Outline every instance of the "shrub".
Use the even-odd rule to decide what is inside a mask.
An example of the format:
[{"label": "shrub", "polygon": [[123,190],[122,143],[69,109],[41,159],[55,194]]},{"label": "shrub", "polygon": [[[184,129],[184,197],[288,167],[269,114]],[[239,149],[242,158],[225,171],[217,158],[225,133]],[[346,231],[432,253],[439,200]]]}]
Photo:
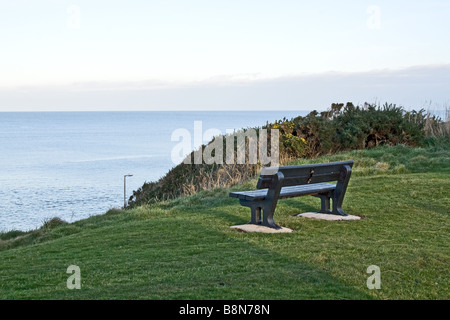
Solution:
[{"label": "shrub", "polygon": [[[311,111],[306,117],[300,116],[289,120],[285,118],[281,120],[266,124],[262,129],[268,129],[269,137],[272,129],[279,130],[279,142],[280,164],[284,164],[294,159],[303,158],[312,158],[344,151],[372,148],[381,145],[425,146],[434,143],[437,135],[448,140],[449,132],[447,123],[426,113],[423,109],[419,111],[406,111],[401,107],[387,103],[382,106],[366,103],[362,106],[355,106],[350,102],[345,105],[341,103],[332,104],[331,108],[324,112]],[[174,199],[180,196],[193,194],[200,190],[207,190],[219,187],[228,187],[234,184],[245,182],[253,178],[258,174],[261,164],[238,164],[236,162],[232,164],[180,164],[172,169],[162,178],[155,182],[146,183],[131,196],[129,202],[130,207],[162,200]],[[386,170],[386,164],[380,164],[377,170]],[[250,157],[246,148],[246,160]],[[193,158],[193,152],[187,156]],[[261,128],[254,128],[258,133]],[[403,170],[400,166],[397,170]]]},{"label": "shrub", "polygon": [[5,232],[1,232],[0,235],[0,240],[4,240],[5,241],[11,239],[16,238],[25,234],[26,234],[26,232],[18,230],[10,230],[12,231]]},{"label": "shrub", "polygon": [[51,230],[59,226],[67,224],[67,222],[58,217],[54,217],[45,221],[44,222],[41,228],[42,229],[46,229]]}]

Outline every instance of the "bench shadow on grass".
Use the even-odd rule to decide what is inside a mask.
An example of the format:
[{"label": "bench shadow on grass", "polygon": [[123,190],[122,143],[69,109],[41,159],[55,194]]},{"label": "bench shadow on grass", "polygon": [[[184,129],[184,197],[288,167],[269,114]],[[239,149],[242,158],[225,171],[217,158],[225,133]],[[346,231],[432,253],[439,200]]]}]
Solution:
[{"label": "bench shadow on grass", "polygon": [[[274,236],[290,237],[291,234],[278,235],[237,233],[208,225],[205,221],[199,219],[185,224],[172,224],[166,220],[167,228],[174,232],[174,236],[169,239],[161,237],[154,237],[152,246],[158,249],[152,253],[148,247],[142,247],[138,244],[131,244],[133,249],[148,254],[146,259],[133,261],[134,268],[138,272],[133,274],[133,281],[117,283],[115,272],[109,273],[110,263],[105,261],[104,266],[95,266],[99,270],[103,270],[105,280],[115,282],[113,286],[104,286],[102,279],[97,279],[97,283],[89,289],[80,290],[81,298],[84,294],[109,299],[153,299],[176,300],[344,300],[368,300],[374,298],[362,290],[351,286],[306,262],[263,247],[263,243],[269,241]],[[126,264],[127,257],[116,257],[116,263]],[[139,271],[144,268],[151,270],[149,274]],[[175,237],[181,232],[188,237]],[[228,213],[219,211],[215,212],[226,215]],[[256,245],[255,238],[261,241]],[[90,281],[86,276],[86,282]]]},{"label": "bench shadow on grass", "polygon": [[[236,233],[232,236],[227,232],[201,221],[196,224],[197,232],[208,236],[212,244],[216,241],[222,244],[217,250],[221,253],[218,263],[223,269],[220,284],[231,283],[227,291],[223,287],[224,299],[253,299],[298,300],[304,299],[357,300],[374,299],[368,293],[351,286],[332,276],[326,271],[318,268],[304,261],[286,255],[264,247],[271,237],[279,244],[281,237],[285,238],[290,237],[296,242],[295,234],[286,234]],[[233,214],[224,210],[215,210],[214,213],[204,213],[221,219],[220,225],[226,221],[233,225],[247,223],[242,220],[242,214]],[[315,211],[314,207],[304,204],[298,209]],[[291,212],[294,203],[286,204]],[[223,247],[225,237],[230,244]],[[230,265],[220,262],[224,260],[232,262]],[[367,279],[362,279],[364,286]]]},{"label": "bench shadow on grass", "polygon": [[[275,208],[274,219],[276,224],[279,219],[283,220],[287,214],[280,215],[280,211],[288,212],[288,216],[291,216],[307,212],[317,212],[320,208],[320,201],[321,200],[317,199],[317,205],[311,205],[307,203],[302,202],[297,199],[284,199],[279,201],[276,210]],[[250,220],[250,209],[246,207],[240,206],[239,208],[240,212],[245,212],[247,215],[237,214],[232,214],[228,212],[220,212],[220,214],[216,214],[222,219],[227,221],[231,225],[239,225],[248,223]]]}]

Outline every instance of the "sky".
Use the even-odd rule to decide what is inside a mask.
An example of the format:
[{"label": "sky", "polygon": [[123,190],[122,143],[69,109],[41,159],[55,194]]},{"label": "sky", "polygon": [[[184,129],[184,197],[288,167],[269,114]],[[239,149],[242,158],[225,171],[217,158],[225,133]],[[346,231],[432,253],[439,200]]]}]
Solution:
[{"label": "sky", "polygon": [[296,0],[131,0],[127,1],[103,0],[0,0],[0,111],[139,110],[230,110],[323,109],[335,102],[387,102],[418,109],[423,107],[442,108],[450,104],[450,0],[397,0],[393,1],[377,0],[306,1]]}]

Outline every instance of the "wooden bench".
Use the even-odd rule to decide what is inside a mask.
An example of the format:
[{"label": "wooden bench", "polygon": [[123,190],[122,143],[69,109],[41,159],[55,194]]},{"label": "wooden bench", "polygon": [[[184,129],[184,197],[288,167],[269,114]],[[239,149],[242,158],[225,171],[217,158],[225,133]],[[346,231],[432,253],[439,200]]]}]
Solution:
[{"label": "wooden bench", "polygon": [[[266,167],[261,170],[260,176],[255,190],[230,193],[230,197],[238,198],[241,205],[250,207],[251,211],[251,219],[250,224],[256,224],[278,229],[282,228],[274,222],[273,217],[276,206],[279,199],[310,195],[321,198],[321,208],[319,213],[333,214],[346,216],[347,215],[342,209],[342,204],[347,187],[350,178],[353,161],[344,161],[340,162],[295,166],[271,167]],[[332,208],[330,208],[330,199],[333,199]],[[261,211],[264,213],[261,221]],[[329,182],[337,182],[334,184]]]}]

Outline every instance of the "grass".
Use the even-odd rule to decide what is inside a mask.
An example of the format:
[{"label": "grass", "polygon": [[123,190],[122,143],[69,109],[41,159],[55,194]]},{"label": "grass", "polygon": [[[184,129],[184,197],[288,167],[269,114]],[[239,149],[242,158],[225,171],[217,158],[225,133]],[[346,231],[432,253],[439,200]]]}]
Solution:
[{"label": "grass", "polygon": [[[286,299],[450,299],[449,262],[450,154],[447,148],[414,149],[399,146],[347,153],[314,160],[316,162],[355,159],[355,168],[344,203],[344,210],[350,214],[362,216],[363,220],[335,222],[311,220],[292,216],[296,213],[317,210],[320,201],[312,197],[293,198],[280,201],[275,215],[276,222],[295,231],[290,234],[265,234],[243,233],[230,229],[232,225],[246,223],[249,219],[249,210],[227,195],[232,190],[244,190],[255,186],[256,180],[227,189],[216,189],[181,198],[126,210],[111,210],[105,214],[69,224],[58,221],[46,224],[40,229],[27,233],[13,232],[0,234],[0,299]],[[66,268],[71,265],[79,265],[81,272],[82,290],[68,290]],[[371,265],[379,265],[381,273],[381,290],[369,290],[366,285],[367,269]]]}]

